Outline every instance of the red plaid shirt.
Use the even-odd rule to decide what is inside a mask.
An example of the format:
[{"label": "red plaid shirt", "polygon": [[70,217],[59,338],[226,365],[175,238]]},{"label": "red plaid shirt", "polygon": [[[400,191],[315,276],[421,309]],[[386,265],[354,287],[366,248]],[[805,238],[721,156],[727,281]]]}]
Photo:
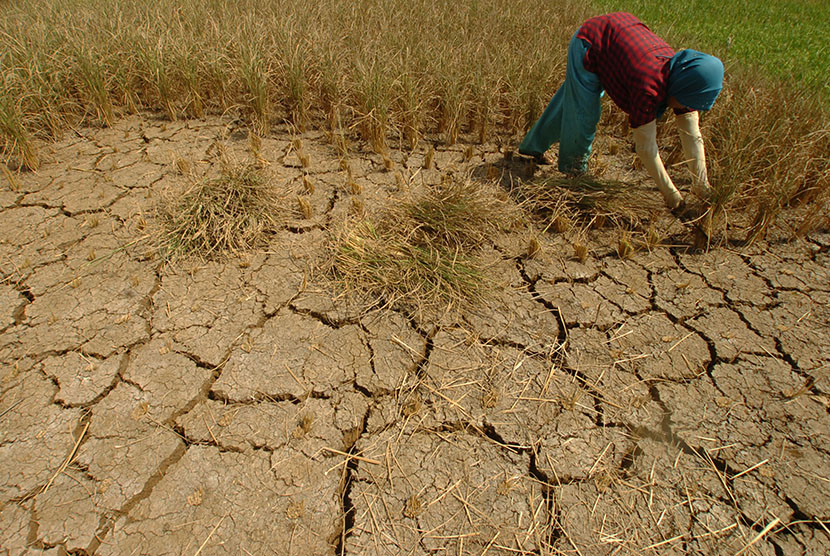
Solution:
[{"label": "red plaid shirt", "polygon": [[[604,88],[615,103],[628,114],[631,127],[636,128],[657,118],[660,107],[666,108],[669,66],[668,62],[675,52],[666,42],[649,30],[645,24],[630,13],[617,12],[588,19],[578,31],[577,36],[588,41],[591,45],[583,62],[585,69],[597,74]],[[689,110],[675,110],[676,114]]]}]

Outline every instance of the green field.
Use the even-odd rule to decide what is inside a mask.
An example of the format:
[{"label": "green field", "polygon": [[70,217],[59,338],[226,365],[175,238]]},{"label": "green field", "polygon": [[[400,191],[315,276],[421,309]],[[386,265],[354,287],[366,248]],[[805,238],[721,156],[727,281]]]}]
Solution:
[{"label": "green field", "polygon": [[830,78],[827,73],[830,53],[830,3],[825,0],[666,0],[659,2],[640,0],[602,0],[595,3],[604,11],[627,11],[635,14],[660,35],[670,39],[676,48],[693,48],[707,51],[722,58],[728,68],[736,62],[746,67],[759,68],[771,76],[789,83],[803,84],[807,89],[818,92],[826,102],[830,101]]}]

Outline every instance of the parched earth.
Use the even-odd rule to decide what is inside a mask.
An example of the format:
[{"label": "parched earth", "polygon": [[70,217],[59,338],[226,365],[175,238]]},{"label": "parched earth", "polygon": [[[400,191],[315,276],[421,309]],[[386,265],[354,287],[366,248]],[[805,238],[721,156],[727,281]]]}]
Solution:
[{"label": "parched earth", "polygon": [[[528,258],[526,237],[504,233],[482,252],[495,285],[485,303],[434,319],[338,294],[323,269],[333,229],[357,210],[370,212],[449,175],[501,176],[504,182],[531,178],[506,163],[497,146],[463,145],[380,156],[355,150],[351,156],[353,187],[324,133],[305,133],[300,153],[291,136],[263,139],[258,153],[292,208],[298,194],[310,201],[311,214],[292,209],[292,219],[263,249],[221,261],[162,260],[154,244],[160,193],[185,186],[184,167],[208,173],[219,149],[244,158],[250,146],[246,134],[225,120],[168,123],[134,116],[108,129],[83,129],[46,148],[39,172],[18,174],[0,192],[0,554],[579,554],[827,554],[830,550],[830,348],[830,235],[817,234],[798,242],[758,243],[744,250],[722,246],[697,254],[680,241],[622,258],[602,230],[586,238],[591,253],[579,263],[565,234],[543,235],[539,254]],[[632,188],[648,183],[631,169]]]}]

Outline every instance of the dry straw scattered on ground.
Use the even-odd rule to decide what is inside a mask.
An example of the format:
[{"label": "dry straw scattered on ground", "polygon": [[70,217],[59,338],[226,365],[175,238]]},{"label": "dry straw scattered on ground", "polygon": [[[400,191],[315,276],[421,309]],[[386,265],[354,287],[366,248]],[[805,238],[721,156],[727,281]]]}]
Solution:
[{"label": "dry straw scattered on ground", "polygon": [[[827,552],[827,396],[826,388],[828,318],[827,233],[796,242],[759,242],[750,248],[689,252],[688,230],[663,210],[652,216],[645,206],[660,199],[643,175],[616,161],[611,143],[599,143],[593,164],[606,188],[578,182],[533,188],[556,172],[504,157],[504,145],[435,145],[380,155],[358,139],[342,150],[320,130],[249,139],[246,124],[226,117],[168,123],[142,114],[57,142],[38,173],[12,172],[2,209],[0,347],[2,451],[8,479],[0,481],[0,543],[14,553],[53,551],[80,554],[234,552],[303,554],[424,553],[444,550],[456,554],[755,554]],[[243,257],[161,263],[136,239],[163,225],[152,207],[158,194],[224,179],[216,145],[225,145],[234,175],[261,174],[271,193],[284,190],[289,221]],[[387,254],[391,240],[453,254],[423,269],[456,271],[462,253],[481,263],[487,291],[455,314],[418,314],[417,296],[431,283],[421,276],[386,299],[338,295],[321,269],[350,230],[388,240],[364,251]],[[203,200],[220,216],[241,187],[233,183]],[[666,244],[644,253],[645,225],[669,232]],[[302,214],[295,196],[305,196],[313,217]],[[382,277],[403,275],[393,266]]]}]

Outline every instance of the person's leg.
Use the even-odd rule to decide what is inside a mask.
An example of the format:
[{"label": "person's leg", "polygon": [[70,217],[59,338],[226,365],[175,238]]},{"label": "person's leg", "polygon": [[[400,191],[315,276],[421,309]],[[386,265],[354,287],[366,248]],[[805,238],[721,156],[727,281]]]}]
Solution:
[{"label": "person's leg", "polygon": [[531,156],[540,156],[548,150],[551,145],[559,141],[559,137],[562,125],[562,108],[564,93],[564,84],[556,93],[534,125],[528,132],[519,146],[519,153]]},{"label": "person's leg", "polygon": [[561,128],[559,134],[560,143],[558,168],[562,172],[572,174],[585,172],[601,111],[601,99],[603,88],[597,75],[584,69],[583,61],[589,47],[588,43],[574,36],[569,46],[566,78],[562,88],[563,94],[561,113]]},{"label": "person's leg", "polygon": [[567,65],[565,81],[549,103],[544,112],[526,135],[519,147],[519,153],[534,156],[540,156],[553,144],[561,140],[559,170],[568,173],[577,173],[585,171],[601,109],[600,99],[602,94],[602,87],[596,75],[584,69],[583,60],[589,45],[574,35],[569,44]]}]

